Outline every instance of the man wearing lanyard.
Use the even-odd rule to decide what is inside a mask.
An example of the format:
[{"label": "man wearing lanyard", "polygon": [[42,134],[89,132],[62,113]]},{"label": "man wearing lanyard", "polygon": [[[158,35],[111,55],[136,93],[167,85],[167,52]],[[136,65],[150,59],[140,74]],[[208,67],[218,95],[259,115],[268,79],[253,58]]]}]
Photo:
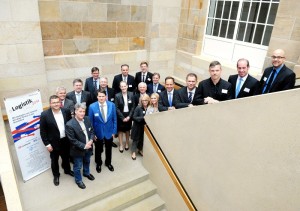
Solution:
[{"label": "man wearing lanyard", "polygon": [[260,83],[260,93],[263,94],[291,89],[294,87],[295,83],[295,78],[296,78],[295,74],[292,70],[285,66],[284,61],[285,63],[285,53],[282,49],[278,49],[274,51],[272,57],[271,55],[272,61],[272,67],[266,68],[261,78]]}]

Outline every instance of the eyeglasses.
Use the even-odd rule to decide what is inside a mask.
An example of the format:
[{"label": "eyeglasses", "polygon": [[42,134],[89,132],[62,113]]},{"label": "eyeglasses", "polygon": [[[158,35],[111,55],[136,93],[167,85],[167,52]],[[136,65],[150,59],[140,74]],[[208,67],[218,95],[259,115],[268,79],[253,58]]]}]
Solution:
[{"label": "eyeglasses", "polygon": [[276,56],[271,56],[272,59],[282,59],[286,57]]}]

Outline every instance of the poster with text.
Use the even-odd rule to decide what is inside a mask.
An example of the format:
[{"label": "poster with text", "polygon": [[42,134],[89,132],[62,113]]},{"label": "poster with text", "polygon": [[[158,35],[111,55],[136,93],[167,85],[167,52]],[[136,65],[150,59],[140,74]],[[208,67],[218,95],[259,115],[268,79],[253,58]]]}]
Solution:
[{"label": "poster with text", "polygon": [[8,118],[15,147],[18,159],[22,174],[23,180],[26,181],[43,172],[50,168],[51,163],[49,153],[43,143],[40,136],[40,116],[42,111],[43,111],[41,98],[40,91],[36,91],[25,95],[5,99],[5,105]]}]

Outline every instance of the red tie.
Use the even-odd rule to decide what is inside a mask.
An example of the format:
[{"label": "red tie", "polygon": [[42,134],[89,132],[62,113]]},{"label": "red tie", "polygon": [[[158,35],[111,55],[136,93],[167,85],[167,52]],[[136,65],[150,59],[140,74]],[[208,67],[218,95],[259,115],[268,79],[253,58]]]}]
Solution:
[{"label": "red tie", "polygon": [[61,100],[60,107],[61,108],[63,108],[63,102]]}]

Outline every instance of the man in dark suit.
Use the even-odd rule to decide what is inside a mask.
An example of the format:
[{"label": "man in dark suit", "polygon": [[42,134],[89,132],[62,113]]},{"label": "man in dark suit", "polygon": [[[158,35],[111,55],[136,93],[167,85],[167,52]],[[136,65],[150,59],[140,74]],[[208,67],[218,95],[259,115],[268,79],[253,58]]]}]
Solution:
[{"label": "man in dark suit", "polygon": [[59,155],[62,159],[62,165],[65,174],[70,174],[68,175],[74,176],[74,172],[70,170],[69,155],[70,149],[69,142],[66,136],[65,129],[65,125],[67,121],[71,119],[71,115],[69,110],[60,107],[60,100],[58,96],[52,95],[49,100],[50,104],[50,108],[48,110],[41,112],[40,123],[40,134],[43,142],[47,148],[50,153],[51,163],[51,167],[54,178],[53,182],[55,186],[59,186],[59,175],[60,177],[59,168],[59,163],[58,165]]},{"label": "man in dark suit", "polygon": [[148,94],[147,91],[147,84],[144,82],[140,82],[138,85],[138,94],[137,92],[134,96],[134,102],[136,106],[140,104],[140,100],[141,96],[146,95],[144,94]]},{"label": "man in dark suit", "polygon": [[179,102],[179,98],[178,91],[174,89],[175,79],[172,77],[169,76],[165,78],[165,86],[166,90],[160,93],[159,104],[160,107],[162,111],[172,110],[176,109],[175,107]]},{"label": "man in dark suit", "polygon": [[231,97],[232,99],[252,96],[258,94],[259,86],[259,81],[250,75],[248,73],[249,67],[249,61],[246,59],[241,58],[237,62],[237,68],[238,74],[229,76],[228,82],[232,84]]},{"label": "man in dark suit", "polygon": [[160,74],[158,73],[153,73],[152,80],[154,82],[147,85],[147,91],[150,96],[153,93],[160,93],[165,90],[165,87],[159,83],[160,78]]},{"label": "man in dark suit", "polygon": [[219,101],[223,101],[231,99],[231,84],[221,78],[221,74],[222,70],[220,62],[216,61],[214,61],[210,63],[209,68],[209,72],[211,77],[207,79],[200,82],[198,87],[200,91],[201,96],[204,100],[204,104],[209,104],[218,103]]},{"label": "man in dark suit", "polygon": [[91,103],[97,101],[97,90],[100,84],[99,79],[99,68],[97,67],[93,67],[91,70],[92,77],[87,78],[85,82],[84,91],[90,92],[91,96]]},{"label": "man in dark suit", "polygon": [[112,157],[112,147],[113,137],[117,132],[117,120],[116,109],[115,104],[109,101],[106,101],[106,92],[99,89],[97,99],[98,97],[98,102],[91,104],[89,112],[89,117],[92,124],[95,130],[95,134],[97,138],[97,141],[95,141],[95,154],[96,170],[99,174],[101,172],[101,168],[102,162],[101,155],[103,151],[103,141],[105,145],[105,156],[106,154],[105,165],[110,171],[114,171],[114,168],[111,163]]},{"label": "man in dark suit", "polygon": [[75,117],[68,121],[66,125],[66,133],[71,144],[70,154],[73,158],[74,162],[73,168],[74,172],[75,182],[79,188],[84,189],[86,188],[85,184],[82,182],[81,171],[82,166],[83,168],[83,176],[88,178],[90,180],[95,180],[94,176],[90,172],[90,158],[93,152],[92,145],[93,147],[93,141],[95,137],[93,128],[88,117],[85,117],[86,105],[78,102],[75,106]]},{"label": "man in dark suit", "polygon": [[71,115],[74,115],[74,105],[75,105],[73,101],[66,98],[66,88],[62,87],[57,87],[56,91],[56,95],[59,97],[60,101],[60,107],[63,108],[68,109],[71,113]]},{"label": "man in dark suit", "polygon": [[125,64],[122,65],[121,66],[121,74],[114,76],[113,83],[112,82],[112,87],[115,91],[115,95],[116,94],[120,92],[121,92],[120,87],[120,83],[121,81],[125,81],[127,83],[128,87],[128,91],[133,92],[135,91],[136,87],[135,81],[133,76],[129,74],[129,65]]},{"label": "man in dark suit", "polygon": [[148,63],[145,61],[144,61],[140,63],[140,67],[141,71],[137,72],[135,76],[135,84],[137,85],[141,82],[146,82],[144,83],[148,84],[152,83],[152,79],[153,75],[151,72],[148,72]]},{"label": "man in dark suit", "polygon": [[186,77],[186,82],[187,86],[183,87],[178,91],[179,101],[176,106],[176,108],[180,108],[191,107],[204,104],[204,100],[201,97],[200,90],[196,87],[197,79],[197,75],[193,73],[189,73]]},{"label": "man in dark suit", "polygon": [[272,67],[266,68],[261,78],[260,83],[260,93],[264,94],[268,93],[281,91],[285,90],[292,89],[294,88],[296,75],[295,74],[292,70],[285,66],[284,61],[285,63],[285,53],[282,49],[278,49],[274,51],[272,57],[271,55],[272,61]]},{"label": "man in dark suit", "polygon": [[[91,97],[90,92],[82,90],[83,84],[82,80],[80,79],[74,79],[73,83],[74,91],[67,93],[66,98],[72,100],[74,104],[79,103],[86,103],[87,110],[88,112],[88,108],[91,103]],[[86,115],[88,115],[87,113]]]}]

